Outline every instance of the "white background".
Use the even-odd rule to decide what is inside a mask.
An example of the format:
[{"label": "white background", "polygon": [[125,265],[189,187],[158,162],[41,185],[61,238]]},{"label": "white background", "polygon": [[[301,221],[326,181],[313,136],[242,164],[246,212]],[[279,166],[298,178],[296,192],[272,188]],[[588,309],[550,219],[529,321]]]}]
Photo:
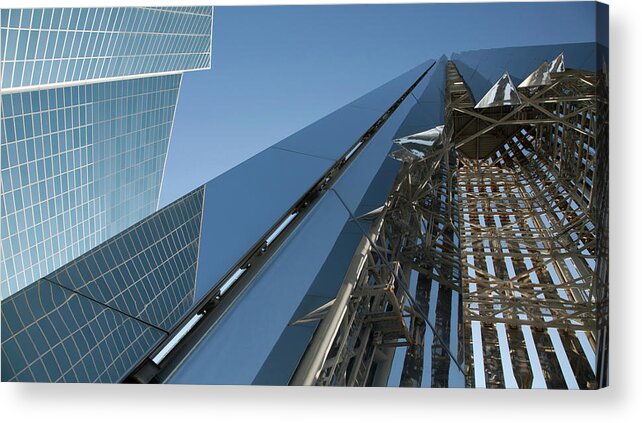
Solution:
[{"label": "white background", "polygon": [[[540,391],[503,391],[414,389],[276,388],[241,386],[162,386],[106,385],[0,384],[0,420],[5,422],[60,421],[106,422],[123,421],[218,421],[222,420],[295,421],[337,421],[352,420],[449,422],[522,421],[527,422],[642,421],[641,327],[640,322],[642,274],[642,254],[640,230],[642,182],[642,133],[641,94],[642,2],[631,0],[611,0],[610,5],[610,151],[611,218],[610,239],[611,296],[610,315],[611,329],[610,388],[593,392]],[[213,0],[91,1],[32,1],[2,0],[2,7],[184,5],[211,4]],[[215,5],[242,4],[272,4],[270,0],[216,1]],[[314,3],[390,3],[394,0],[384,1],[318,1]],[[279,0],[277,4],[301,4],[305,1]]]}]

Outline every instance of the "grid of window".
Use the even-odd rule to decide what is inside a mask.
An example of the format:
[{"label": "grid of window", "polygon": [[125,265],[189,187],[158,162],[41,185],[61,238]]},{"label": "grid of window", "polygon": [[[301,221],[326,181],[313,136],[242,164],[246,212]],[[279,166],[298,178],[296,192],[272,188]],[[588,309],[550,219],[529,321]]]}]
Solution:
[{"label": "grid of window", "polygon": [[0,14],[0,31],[2,67],[1,89],[38,86],[38,85],[165,72],[210,68],[211,47],[212,7],[174,7],[169,8],[89,8],[1,9]]},{"label": "grid of window", "polygon": [[164,332],[48,281],[42,279],[2,302],[2,381],[61,382],[95,382],[112,383],[117,382],[164,336]]},{"label": "grid of window", "polygon": [[156,207],[181,76],[173,75],[127,80],[2,95],[2,130],[0,146],[2,215],[0,219],[2,246],[0,272],[0,292],[4,298],[77,257],[109,237],[152,213]]},{"label": "grid of window", "polygon": [[200,187],[109,240],[48,276],[48,279],[108,306],[168,331],[172,328],[194,301],[195,283],[204,188]]},{"label": "grid of window", "polygon": [[204,188],[200,187],[53,273],[2,301],[2,381],[74,382],[119,382],[146,353],[160,341],[193,303]]}]

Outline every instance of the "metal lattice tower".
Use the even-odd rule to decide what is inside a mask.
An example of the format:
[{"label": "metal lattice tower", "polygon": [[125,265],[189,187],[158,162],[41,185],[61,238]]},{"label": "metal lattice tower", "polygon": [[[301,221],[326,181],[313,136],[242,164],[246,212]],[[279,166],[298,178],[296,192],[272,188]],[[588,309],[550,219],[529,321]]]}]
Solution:
[{"label": "metal lattice tower", "polygon": [[306,317],[322,320],[290,384],[367,386],[386,384],[395,348],[406,347],[400,386],[421,386],[427,353],[430,357],[430,380],[423,383],[433,387],[470,386],[531,388],[537,380],[550,388],[594,388],[607,385],[608,328],[608,113],[607,74],[565,68],[563,53],[550,63],[545,62],[516,88],[507,72],[477,104],[453,61],[447,63],[444,126],[396,141],[403,147],[391,155],[404,162],[385,206],[355,219],[377,219],[357,249],[337,299]]}]

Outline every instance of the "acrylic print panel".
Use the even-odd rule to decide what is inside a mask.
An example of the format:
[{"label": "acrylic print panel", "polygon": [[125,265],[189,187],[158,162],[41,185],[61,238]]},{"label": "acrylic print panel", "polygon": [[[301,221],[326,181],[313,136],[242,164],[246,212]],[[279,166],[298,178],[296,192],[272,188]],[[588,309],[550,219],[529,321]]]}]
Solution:
[{"label": "acrylic print panel", "polygon": [[608,6],[593,2],[234,7],[140,7],[1,9],[1,47],[2,303],[2,382],[41,382],[207,384],[554,389],[597,389],[608,385],[608,221],[609,213],[608,66]]}]

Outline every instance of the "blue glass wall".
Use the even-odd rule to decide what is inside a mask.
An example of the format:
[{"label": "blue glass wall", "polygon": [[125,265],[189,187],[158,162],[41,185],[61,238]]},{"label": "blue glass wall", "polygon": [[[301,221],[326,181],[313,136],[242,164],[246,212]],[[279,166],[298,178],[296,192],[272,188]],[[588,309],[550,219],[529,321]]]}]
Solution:
[{"label": "blue glass wall", "polygon": [[77,259],[48,275],[46,279],[93,299],[99,302],[169,332],[194,301],[196,269],[199,246],[204,188],[200,187],[172,204],[108,240]]},{"label": "blue glass wall", "polygon": [[41,280],[2,302],[2,381],[49,382],[116,382],[164,335],[161,331],[128,316],[46,280]]},{"label": "blue glass wall", "polygon": [[170,378],[168,383],[211,384],[251,384],[305,294],[325,261],[344,225],[350,216],[334,192],[327,192],[295,231],[279,249],[279,253],[270,259],[247,290],[221,318],[181,364]]},{"label": "blue glass wall", "polygon": [[77,382],[120,382],[146,354],[164,338],[194,300],[196,270],[203,199],[202,186],[168,206],[51,274],[2,301],[2,381]]},{"label": "blue glass wall", "polygon": [[212,7],[180,7],[160,8],[90,8],[2,9],[0,13],[0,31],[2,67],[1,88],[35,87],[39,85],[166,72],[210,68]]},{"label": "blue glass wall", "polygon": [[[334,297],[341,284],[346,268],[363,233],[350,219],[369,206],[379,207],[387,197],[397,166],[389,161],[384,165],[395,134],[417,100],[409,95],[380,128],[345,171],[333,184],[275,254],[261,269],[245,292],[221,318],[167,379],[167,383],[212,384],[286,384],[314,330],[314,325],[293,328],[288,324],[296,317],[306,313]],[[305,149],[311,147],[306,153],[326,151],[338,156],[341,143],[348,149],[350,144],[344,134],[356,131],[362,121],[345,119],[345,126],[335,125],[347,116],[353,116],[352,104],[359,103],[377,111],[371,120],[370,125],[394,103],[429,66],[429,61],[411,73],[405,74],[305,129],[299,132],[312,135],[317,131],[317,137],[304,138],[297,133],[287,139],[289,148]],[[343,129],[342,137],[324,146],[310,144],[314,140],[324,140],[323,135]],[[348,254],[339,260],[336,253]],[[306,156],[291,159],[302,161]],[[283,141],[275,146],[284,146]]]},{"label": "blue glass wall", "polygon": [[153,212],[156,208],[181,76],[181,74],[8,94],[2,95],[2,112],[0,141],[2,214],[0,219],[2,250],[0,273],[0,291],[3,298],[52,271]]}]

